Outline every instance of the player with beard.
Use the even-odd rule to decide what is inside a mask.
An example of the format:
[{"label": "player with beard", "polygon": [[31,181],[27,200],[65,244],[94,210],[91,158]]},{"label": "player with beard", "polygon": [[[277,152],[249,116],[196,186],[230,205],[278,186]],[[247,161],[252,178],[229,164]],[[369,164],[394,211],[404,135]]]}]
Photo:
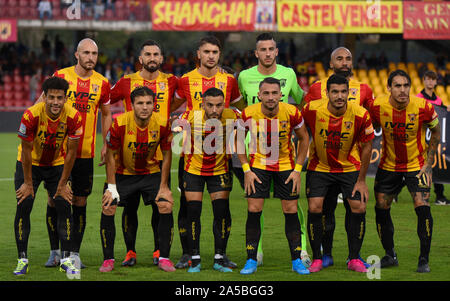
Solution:
[{"label": "player with beard", "polygon": [[[349,81],[349,91],[348,102],[355,102],[360,105],[366,107],[367,103],[373,99],[373,94],[372,90],[367,84],[358,82],[352,78],[353,72],[352,54],[346,47],[338,47],[331,53],[330,62],[330,66],[334,74],[344,77]],[[335,227],[335,217],[334,213],[336,208],[338,195],[341,193],[340,188],[336,186],[329,189],[323,205],[323,211],[325,222],[325,228],[322,241],[323,253],[323,268],[334,265],[332,254],[332,246]],[[315,82],[310,88],[304,100],[308,103],[314,100],[327,99],[327,82],[328,78]],[[346,210],[345,221],[345,229],[348,230],[349,224],[349,219],[351,211],[348,202],[344,199],[344,205]],[[360,257],[359,259],[363,261],[366,267],[370,266]]]},{"label": "player with beard", "polygon": [[[167,121],[169,118],[169,111],[174,94],[178,84],[178,78],[172,74],[164,73],[159,70],[164,58],[161,46],[155,40],[148,40],[142,44],[139,59],[142,69],[132,74],[126,75],[120,79],[111,89],[111,104],[122,101],[126,112],[132,111],[131,93],[136,87],[143,86],[150,88],[155,94],[155,105],[153,113]],[[137,208],[125,208],[122,217],[122,228],[127,250],[127,254],[125,259],[122,264],[125,266],[133,266],[136,262],[136,253],[135,246],[138,223]],[[152,218],[151,222],[154,236],[154,245],[153,260],[155,265],[158,265],[159,251],[159,238],[158,234],[159,214],[157,205],[152,199],[143,204],[152,206]],[[162,162],[162,154],[159,147],[156,154],[156,159]],[[169,178],[169,187],[170,185],[170,176]]]},{"label": "player with beard", "polygon": [[[199,62],[199,67],[185,74],[180,78],[178,88],[171,106],[170,112],[177,110],[182,104],[186,102],[186,111],[197,110],[202,110],[202,105],[203,93],[213,87],[217,88],[224,93],[224,98],[225,108],[239,101],[241,97],[238,88],[237,82],[233,75],[219,67],[219,61],[221,53],[221,45],[219,40],[213,36],[208,36],[201,39],[198,45],[197,54],[197,58]],[[179,185],[179,189],[181,190],[180,207],[178,215],[178,226],[183,255],[175,266],[177,268],[186,268],[189,264],[189,249],[187,233],[187,204],[183,185]],[[184,158],[182,154],[179,163],[179,170],[178,175],[180,184],[183,183],[184,163]],[[227,254],[223,254],[224,263],[223,266],[231,268],[236,267],[236,264],[228,260]],[[231,214],[229,211],[226,216],[226,223],[231,225]]]},{"label": "player with beard", "polygon": [[[98,56],[98,47],[93,39],[85,38],[79,42],[75,54],[77,65],[55,71],[54,76],[63,78],[69,82],[69,88],[67,92],[67,103],[80,112],[83,120],[83,133],[77,151],[77,158],[71,173],[71,183],[74,197],[72,202],[73,222],[73,242],[74,246],[72,256],[77,268],[84,267],[79,258],[79,253],[86,225],[86,212],[87,198],[92,193],[93,179],[93,160],[95,153],[98,111],[101,110],[101,125],[103,140],[103,146],[101,150],[101,165],[103,165],[106,153],[106,134],[112,123],[111,114],[109,106],[110,87],[109,80],[94,70]],[[58,234],[56,230],[57,213],[52,199],[49,194],[46,219],[51,249],[49,258],[45,266],[52,267],[57,265],[60,257]],[[38,101],[42,100],[42,96]]]},{"label": "player with beard", "polygon": [[[290,102],[291,97],[295,104],[299,109],[303,99],[304,92],[298,84],[296,75],[293,69],[276,63],[276,59],[278,55],[278,50],[276,42],[271,34],[267,33],[261,33],[256,39],[256,44],[255,55],[258,60],[258,65],[243,71],[239,74],[238,83],[242,96],[244,102],[249,106],[261,101],[258,97],[260,82],[266,78],[271,77],[278,79],[280,81],[282,96],[280,101],[286,103]],[[305,264],[309,266],[310,259],[306,249],[307,240],[306,235],[302,235],[302,244],[304,248],[302,251],[302,259]],[[306,221],[301,207],[299,207],[298,212],[303,233],[306,233]],[[258,246],[258,265],[262,265],[263,259],[262,238]],[[241,168],[237,159],[233,157],[235,164],[233,169]],[[261,214],[262,230],[263,226],[264,218]],[[247,146],[248,144],[250,135],[247,138]]]}]

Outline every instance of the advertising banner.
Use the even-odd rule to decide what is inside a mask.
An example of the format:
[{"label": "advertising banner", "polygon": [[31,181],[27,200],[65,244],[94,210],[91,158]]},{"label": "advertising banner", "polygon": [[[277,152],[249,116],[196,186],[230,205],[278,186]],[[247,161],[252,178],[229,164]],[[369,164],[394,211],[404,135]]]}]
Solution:
[{"label": "advertising banner", "polygon": [[425,2],[419,1],[408,1],[403,4],[404,14],[404,28],[403,39],[437,39],[446,40],[450,39],[450,2],[446,1]]},{"label": "advertising banner", "polygon": [[401,1],[381,1],[377,0],[359,1],[308,1],[286,0],[277,0],[277,17],[278,31],[283,32],[301,32],[324,33],[403,33],[403,10]]}]

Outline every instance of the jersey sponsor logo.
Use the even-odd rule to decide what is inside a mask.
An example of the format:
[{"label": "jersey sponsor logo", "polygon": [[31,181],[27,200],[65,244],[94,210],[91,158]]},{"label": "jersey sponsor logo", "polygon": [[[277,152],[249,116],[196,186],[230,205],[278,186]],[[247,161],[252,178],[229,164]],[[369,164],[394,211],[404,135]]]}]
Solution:
[{"label": "jersey sponsor logo", "polygon": [[88,82],[84,81],[78,81],[78,87],[83,88],[87,88],[88,86]]},{"label": "jersey sponsor logo", "polygon": [[409,137],[410,136],[406,133],[390,133],[390,138],[394,141],[403,142],[407,142]]},{"label": "jersey sponsor logo", "polygon": [[64,133],[63,131],[59,131],[55,133],[49,133],[45,131],[42,130],[38,133],[38,137],[45,139],[49,138],[49,139],[53,140],[54,139],[60,139],[64,138]]},{"label": "jersey sponsor logo", "polygon": [[333,130],[321,129],[319,133],[322,137],[331,138],[336,138],[347,139],[350,135],[350,133],[348,132],[335,131]]},{"label": "jersey sponsor logo", "polygon": [[415,124],[413,123],[409,123],[395,122],[387,121],[386,123],[385,121],[385,126],[383,126],[387,129],[400,129],[413,130]]},{"label": "jersey sponsor logo", "polygon": [[203,84],[205,87],[212,86],[210,87],[214,86],[214,80],[205,80],[203,83]]}]

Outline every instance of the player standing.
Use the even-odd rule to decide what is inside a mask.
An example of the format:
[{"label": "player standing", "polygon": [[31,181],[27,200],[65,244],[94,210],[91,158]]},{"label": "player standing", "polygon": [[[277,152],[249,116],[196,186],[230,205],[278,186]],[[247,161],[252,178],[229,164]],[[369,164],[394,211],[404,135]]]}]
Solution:
[{"label": "player standing", "polygon": [[[74,248],[72,256],[77,266],[84,267],[79,258],[79,253],[86,225],[86,212],[87,198],[92,193],[93,177],[93,160],[95,153],[98,111],[101,110],[101,122],[103,141],[103,146],[101,152],[101,164],[103,164],[106,151],[106,134],[111,125],[111,115],[109,104],[110,84],[106,78],[94,70],[98,56],[98,47],[92,39],[86,38],[79,42],[75,55],[77,61],[76,65],[56,71],[54,76],[63,78],[69,82],[69,88],[67,94],[67,103],[80,112],[83,122],[83,133],[77,151],[77,158],[71,173],[71,182],[73,193],[72,209],[73,219],[73,242]],[[57,218],[57,213],[49,196],[46,221],[50,240],[51,250],[46,266],[54,266],[58,260],[58,254],[59,244],[57,234],[53,226]]]},{"label": "player standing", "polygon": [[184,113],[180,121],[181,125],[188,129],[184,152],[184,178],[183,185],[187,202],[188,240],[192,264],[187,272],[201,272],[200,245],[201,224],[200,220],[202,208],[203,191],[206,183],[212,202],[213,217],[214,248],[215,252],[213,269],[222,272],[233,272],[230,268],[224,265],[224,257],[231,228],[231,224],[229,204],[229,195],[232,188],[232,175],[229,168],[228,163],[230,145],[228,143],[238,116],[232,109],[225,108],[224,93],[220,89],[212,87],[203,93],[202,110],[191,110]]},{"label": "player standing", "polygon": [[[293,69],[276,63],[276,59],[278,55],[278,50],[277,45],[272,35],[268,33],[261,33],[256,39],[256,44],[255,55],[258,60],[258,65],[243,71],[239,74],[238,83],[243,100],[246,105],[251,105],[260,102],[258,98],[259,89],[259,85],[262,80],[269,77],[277,78],[280,82],[282,95],[281,101],[288,104],[290,96],[299,109],[303,99],[304,92],[298,84],[296,75]],[[302,244],[305,248],[302,251],[302,258],[306,264],[309,264],[309,257],[306,250],[306,236],[302,236]],[[302,229],[302,233],[306,233],[306,221],[301,207],[299,207],[299,216]],[[263,259],[262,238],[258,247],[258,264],[262,265]],[[263,223],[264,219],[261,215],[261,222]],[[240,169],[240,166],[234,166]]]},{"label": "player standing", "polygon": [[338,75],[331,75],[327,81],[327,98],[309,103],[302,109],[302,115],[311,133],[312,139],[306,178],[306,192],[308,200],[308,231],[310,243],[313,253],[313,261],[309,269],[312,272],[319,272],[323,267],[321,248],[324,230],[323,217],[323,206],[324,200],[330,188],[337,186],[342,190],[343,196],[348,202],[350,207],[349,222],[347,234],[349,251],[348,269],[360,272],[366,272],[366,268],[358,255],[362,245],[365,232],[365,223],[366,205],[369,195],[365,180],[370,161],[374,132],[370,116],[366,109],[353,102],[348,102],[349,86],[347,79]]},{"label": "player standing", "polygon": [[[236,80],[233,75],[228,73],[218,66],[222,48],[219,40],[213,36],[208,36],[201,39],[198,45],[197,52],[197,58],[199,62],[199,67],[185,74],[180,78],[174,101],[171,106],[170,113],[179,108],[184,103],[186,103],[186,110],[200,110],[204,92],[210,88],[214,87],[223,91],[224,97],[225,108],[227,108],[232,104],[238,102],[241,98]],[[175,266],[177,268],[186,268],[189,263],[189,248],[187,234],[187,204],[183,185],[179,185],[181,192],[180,203],[180,207],[178,215],[178,226],[183,255]],[[184,159],[182,154],[180,158],[178,172],[179,184],[183,183],[184,165]],[[236,267],[236,264],[228,260],[228,257],[224,253],[224,266],[232,268]],[[231,213],[227,215],[227,223],[231,224]]]},{"label": "player standing", "polygon": [[[432,105],[423,99],[410,95],[411,80],[408,74],[402,70],[395,70],[389,75],[387,84],[390,95],[375,99],[368,107],[375,126],[380,126],[383,134],[382,147],[382,154],[376,175],[374,188],[375,192],[376,205],[375,210],[377,231],[386,254],[380,261],[381,268],[398,265],[397,255],[394,249],[394,227],[390,213],[390,209],[393,199],[402,189],[406,185],[413,199],[415,211],[418,218],[417,227],[417,232],[420,242],[420,252],[417,272],[431,272],[428,263],[433,227],[433,219],[431,214],[429,201],[432,178],[432,167],[440,137],[440,129],[438,117]],[[425,140],[427,127],[431,133],[428,147]]]},{"label": "player standing", "polygon": [[[353,102],[365,107],[369,101],[373,100],[373,94],[372,90],[367,84],[356,81],[353,77],[353,68],[352,53],[346,47],[338,47],[331,53],[330,60],[330,67],[333,71],[333,74],[339,75],[344,77],[348,80],[349,86],[349,91],[348,102]],[[325,222],[325,228],[322,240],[323,254],[323,268],[334,265],[332,254],[333,237],[335,228],[335,217],[334,213],[337,205],[337,197],[341,192],[339,186],[329,188],[323,204],[323,210]],[[327,98],[327,82],[328,78],[320,80],[311,85],[307,94],[304,100],[306,104],[312,101]],[[348,233],[351,210],[348,202],[344,199],[344,205],[346,210],[345,221],[345,228]],[[367,269],[370,266],[359,256],[359,259],[364,262]]]},{"label": "player standing", "polygon": [[[107,186],[102,201],[102,210],[100,230],[104,257],[104,262],[100,268],[100,272],[110,272],[114,267],[114,249],[115,231],[114,216],[118,201],[119,205],[137,209],[141,196],[145,203],[153,202],[157,204],[160,216],[157,228],[160,246],[159,268],[172,273],[175,269],[169,257],[173,233],[173,217],[172,213],[173,199],[168,183],[171,163],[171,132],[167,118],[153,113],[156,95],[153,91],[146,87],[137,87],[130,95],[132,110],[117,117],[108,133],[107,140],[108,145],[106,166],[107,176]],[[155,159],[155,154],[159,144],[163,155],[161,170],[159,161]]]},{"label": "player standing", "polygon": [[22,117],[18,135],[23,140],[19,146],[15,176],[16,197],[18,202],[14,224],[15,235],[18,252],[18,264],[14,272],[15,275],[25,275],[28,270],[28,258],[27,249],[30,232],[30,216],[36,193],[41,182],[44,181],[45,187],[54,202],[57,213],[56,230],[58,238],[61,242],[61,254],[60,269],[69,275],[81,273],[78,268],[74,267],[69,257],[72,250],[73,224],[70,205],[72,201],[72,192],[68,183],[68,179],[76,158],[77,147],[83,132],[81,115],[67,103],[66,93],[69,87],[67,81],[53,76],[43,83],[43,101],[34,105],[26,110]]},{"label": "player standing", "polygon": [[[285,232],[289,245],[292,263],[292,269],[299,274],[309,274],[308,270],[303,264],[300,258],[302,249],[301,230],[297,206],[299,197],[302,165],[305,160],[309,139],[300,111],[294,106],[280,101],[282,96],[280,80],[269,77],[261,81],[258,97],[262,102],[246,107],[242,113],[242,120],[244,124],[238,126],[238,156],[245,174],[245,191],[248,204],[248,215],[246,225],[246,239],[247,261],[240,274],[254,274],[257,269],[257,250],[261,233],[261,216],[265,199],[270,197],[270,187],[273,179],[274,197],[280,199],[285,219]],[[299,139],[298,157],[294,158],[294,149],[291,139],[293,131]],[[252,137],[249,147],[250,158],[248,160],[244,145],[245,135],[248,131]]]},{"label": "player standing", "polygon": [[[145,86],[151,89],[155,94],[155,108],[153,114],[158,115],[165,120],[169,120],[169,112],[171,104],[178,82],[177,77],[171,74],[164,73],[159,70],[164,59],[161,46],[155,41],[151,40],[147,40],[142,45],[140,49],[139,61],[142,66],[141,70],[129,75],[123,77],[111,88],[111,104],[122,101],[126,112],[133,110],[130,97],[131,93],[136,87]],[[127,250],[127,256],[121,265],[128,266],[133,266],[136,262],[136,253],[135,246],[138,221],[137,208],[129,208],[125,207],[122,216],[122,230]],[[152,206],[152,218],[151,222],[154,236],[154,245],[153,260],[155,265],[158,265],[159,251],[159,240],[157,227],[159,223],[159,211],[156,203],[152,202],[143,204]],[[158,161],[162,161],[162,154],[159,148],[156,153]]]}]

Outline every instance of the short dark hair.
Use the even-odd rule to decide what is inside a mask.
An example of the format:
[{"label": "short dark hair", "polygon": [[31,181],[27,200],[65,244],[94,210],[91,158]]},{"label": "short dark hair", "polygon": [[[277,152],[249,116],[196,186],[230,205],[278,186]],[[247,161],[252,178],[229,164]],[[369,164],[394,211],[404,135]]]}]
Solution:
[{"label": "short dark hair", "polygon": [[274,40],[275,42],[273,35],[269,33],[262,33],[258,35],[256,39],[256,43],[258,43],[260,41]]},{"label": "short dark hair", "polygon": [[160,50],[161,54],[163,51],[162,47],[155,41],[150,39],[148,40],[143,43],[142,44],[140,50],[141,48],[141,52],[142,51],[144,47],[149,46],[157,46]]},{"label": "short dark hair", "polygon": [[69,89],[69,84],[65,79],[58,77],[54,76],[47,79],[43,82],[42,87],[43,91],[46,96],[48,92],[48,90],[63,90],[65,95],[66,94],[68,89]]},{"label": "short dark hair", "polygon": [[197,49],[198,49],[202,46],[208,43],[214,45],[216,45],[219,49],[221,52],[222,48],[221,44],[219,40],[219,39],[214,36],[210,35],[212,36],[208,36],[204,37],[199,41]]},{"label": "short dark hair", "polygon": [[205,99],[207,97],[213,97],[222,96],[224,99],[224,94],[222,90],[221,90],[217,88],[213,87],[211,88],[210,88],[203,93],[203,99]]},{"label": "short dark hair", "polygon": [[155,93],[152,90],[145,86],[139,86],[132,91],[130,95],[132,105],[133,103],[134,105],[135,98],[138,97],[147,96],[151,96],[153,101],[154,101],[155,97]]},{"label": "short dark hair", "polygon": [[423,78],[423,79],[428,78],[435,80],[437,79],[437,75],[434,71],[430,70],[428,70],[424,73]]},{"label": "short dark hair", "polygon": [[259,86],[260,89],[261,87],[264,83],[271,84],[277,84],[281,90],[281,87],[280,80],[277,79],[272,77],[268,77],[264,78],[260,83]]},{"label": "short dark hair", "polygon": [[408,81],[409,85],[411,85],[411,79],[409,75],[404,71],[404,70],[398,69],[394,71],[393,71],[389,74],[388,81],[387,83],[390,88],[392,84],[392,82],[394,77],[399,76],[405,77]]},{"label": "short dark hair", "polygon": [[337,84],[339,85],[344,84],[348,87],[347,88],[349,87],[349,83],[347,79],[341,75],[333,74],[328,78],[326,86],[328,92],[329,90],[330,92],[330,86],[333,84]]}]

